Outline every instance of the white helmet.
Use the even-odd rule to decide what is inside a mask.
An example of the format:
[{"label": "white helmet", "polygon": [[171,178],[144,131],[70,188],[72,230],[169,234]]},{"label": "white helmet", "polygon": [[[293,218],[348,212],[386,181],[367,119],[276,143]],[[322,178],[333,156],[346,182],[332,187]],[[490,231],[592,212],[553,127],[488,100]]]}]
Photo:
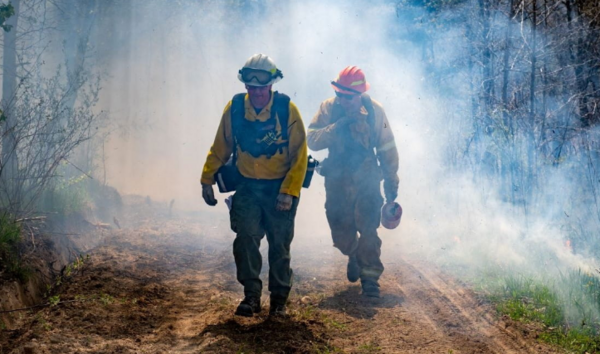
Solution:
[{"label": "white helmet", "polygon": [[242,82],[250,86],[266,86],[274,84],[283,78],[281,71],[277,69],[276,65],[272,59],[266,55],[262,54],[255,54],[247,60],[243,68],[238,71],[238,79]]}]

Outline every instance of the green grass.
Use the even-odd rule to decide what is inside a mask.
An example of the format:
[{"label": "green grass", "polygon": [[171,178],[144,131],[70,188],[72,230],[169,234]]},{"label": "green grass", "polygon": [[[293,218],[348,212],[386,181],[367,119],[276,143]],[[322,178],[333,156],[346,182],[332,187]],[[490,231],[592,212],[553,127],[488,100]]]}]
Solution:
[{"label": "green grass", "polygon": [[109,294],[101,293],[99,297],[100,302],[104,305],[106,306],[112,304],[115,300],[115,298]]},{"label": "green grass", "polygon": [[500,272],[487,273],[483,279],[478,282],[479,290],[486,294],[500,314],[506,315],[515,321],[534,322],[542,325],[543,330],[538,337],[542,341],[559,346],[575,353],[589,353],[600,352],[600,280],[596,275],[578,271],[573,271],[565,273],[558,272],[558,276],[542,278],[526,275],[504,275]]},{"label": "green grass", "polygon": [[345,352],[341,349],[334,346],[332,346],[328,344],[321,344],[313,343],[311,352],[318,354],[340,354]]},{"label": "green grass", "polygon": [[324,316],[324,324],[329,328],[341,331],[345,331],[348,327],[343,323],[339,322],[335,319],[327,316]]},{"label": "green grass", "polygon": [[372,342],[368,342],[368,343],[363,344],[358,347],[359,352],[364,353],[370,353],[379,352],[381,351],[381,347],[380,347],[376,344]]}]

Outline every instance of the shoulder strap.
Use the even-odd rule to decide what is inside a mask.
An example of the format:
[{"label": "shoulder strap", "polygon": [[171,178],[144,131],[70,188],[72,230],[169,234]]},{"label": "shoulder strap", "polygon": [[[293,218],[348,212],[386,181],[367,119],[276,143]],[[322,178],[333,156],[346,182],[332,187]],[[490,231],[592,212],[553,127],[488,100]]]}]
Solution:
[{"label": "shoulder strap", "polygon": [[273,103],[271,111],[271,117],[274,118],[276,113],[277,114],[281,128],[282,139],[287,141],[289,136],[288,128],[289,118],[289,111],[290,97],[284,94],[276,92],[275,90],[274,94]]},{"label": "shoulder strap", "polygon": [[230,114],[231,115],[232,133],[234,141],[233,154],[233,159],[232,161],[235,166],[237,156],[237,145],[239,130],[243,119],[245,115],[245,107],[244,103],[245,99],[245,93],[239,93],[233,96]]},{"label": "shoulder strap", "polygon": [[363,93],[361,96],[362,103],[365,108],[366,109],[368,114],[367,118],[367,122],[369,125],[371,129],[371,137],[370,142],[371,148],[375,148],[375,139],[376,135],[375,126],[375,114],[373,104],[371,99],[369,95]]},{"label": "shoulder strap", "polygon": [[365,108],[367,111],[368,115],[367,120],[370,127],[373,128],[375,127],[375,117],[374,108],[370,96],[366,94],[362,94],[361,97],[362,103]]}]

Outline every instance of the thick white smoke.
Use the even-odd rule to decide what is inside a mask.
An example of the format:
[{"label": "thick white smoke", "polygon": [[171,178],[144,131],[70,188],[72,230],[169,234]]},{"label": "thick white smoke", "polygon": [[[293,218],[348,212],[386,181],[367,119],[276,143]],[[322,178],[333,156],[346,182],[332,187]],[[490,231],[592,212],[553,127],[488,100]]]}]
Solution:
[{"label": "thick white smoke", "polygon": [[[381,229],[384,258],[419,255],[439,262],[481,267],[492,263],[525,269],[546,269],[548,262],[592,269],[593,263],[569,252],[559,229],[543,215],[532,214],[525,218],[522,212],[501,201],[494,185],[479,181],[474,185],[471,172],[447,169],[448,157],[464,148],[469,123],[456,106],[457,101],[466,106],[464,75],[455,75],[456,89],[452,99],[443,98],[429,80],[426,50],[410,36],[413,18],[399,16],[395,4],[386,1],[354,2],[322,1],[258,2],[243,6],[227,2],[190,2],[169,11],[170,17],[163,19],[160,10],[171,6],[158,1],[136,2],[128,48],[115,48],[110,84],[104,94],[104,103],[115,118],[124,120],[126,134],[114,134],[107,148],[108,183],[125,193],[147,195],[166,202],[175,198],[177,207],[214,213],[220,219],[227,220],[227,212],[222,195],[216,208],[205,207],[202,200],[199,179],[207,151],[212,143],[223,108],[235,93],[242,92],[244,87],[237,79],[237,72],[248,57],[256,53],[264,53],[274,58],[285,78],[273,88],[289,95],[298,106],[307,127],[321,101],[333,95],[329,82],[347,65],[357,65],[364,70],[371,85],[370,95],[383,104],[393,129],[400,155],[400,182],[399,201],[404,209],[402,224],[394,231]],[[330,247],[332,243],[325,217],[323,178],[316,176],[310,189],[304,190],[297,218],[296,243]],[[464,36],[450,29],[435,53],[435,60],[449,60],[464,48]],[[534,256],[532,249],[545,250],[546,257]]]}]

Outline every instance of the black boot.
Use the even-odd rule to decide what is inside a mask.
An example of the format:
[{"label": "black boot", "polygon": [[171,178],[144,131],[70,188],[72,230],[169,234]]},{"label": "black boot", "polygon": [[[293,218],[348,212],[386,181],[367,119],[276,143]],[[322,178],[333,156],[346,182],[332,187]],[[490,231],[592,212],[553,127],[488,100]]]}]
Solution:
[{"label": "black boot", "polygon": [[269,314],[270,316],[279,317],[284,317],[287,315],[286,306],[286,299],[274,298],[272,296],[270,303],[270,307]]},{"label": "black boot", "polygon": [[238,306],[235,312],[235,315],[247,317],[253,317],[254,313],[259,313],[261,310],[260,298],[252,296],[246,296],[242,302]]},{"label": "black boot", "polygon": [[380,294],[379,285],[377,281],[371,280],[364,280],[364,278],[361,282],[362,284],[362,295],[367,297],[376,298],[380,298]]},{"label": "black boot", "polygon": [[361,270],[357,260],[356,256],[349,256],[349,258],[347,266],[347,279],[351,282],[353,283],[359,280]]}]

